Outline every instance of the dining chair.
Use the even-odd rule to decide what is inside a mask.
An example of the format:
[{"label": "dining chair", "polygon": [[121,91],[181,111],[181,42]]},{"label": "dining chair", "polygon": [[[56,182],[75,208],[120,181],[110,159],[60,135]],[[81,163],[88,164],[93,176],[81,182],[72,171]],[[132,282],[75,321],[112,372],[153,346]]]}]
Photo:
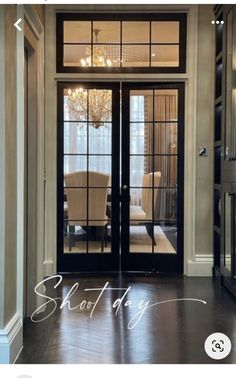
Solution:
[{"label": "dining chair", "polygon": [[156,242],[154,234],[154,224],[153,213],[155,213],[155,210],[158,203],[159,193],[159,189],[161,177],[161,172],[157,171],[159,172],[149,173],[143,175],[142,183],[141,206],[133,205],[130,206],[130,220],[131,224],[136,225],[141,225],[141,224],[145,225],[147,233],[152,240],[155,246]]},{"label": "dining chair", "polygon": [[67,197],[67,213],[69,229],[69,251],[71,251],[72,244],[74,244],[75,226],[80,226],[88,231],[90,227],[99,227],[101,231],[101,251],[104,252],[104,237],[105,239],[105,246],[107,241],[107,234],[108,218],[106,214],[107,194],[108,190],[109,176],[100,172],[88,171],[90,172],[82,171],[72,172],[74,173],[65,174],[64,179],[66,188],[65,190]]}]

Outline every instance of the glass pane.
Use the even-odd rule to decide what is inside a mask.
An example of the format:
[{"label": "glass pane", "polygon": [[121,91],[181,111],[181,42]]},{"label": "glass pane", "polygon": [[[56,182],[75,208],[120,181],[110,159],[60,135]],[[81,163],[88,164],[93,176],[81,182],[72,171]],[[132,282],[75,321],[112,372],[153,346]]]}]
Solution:
[{"label": "glass pane", "polygon": [[151,27],[151,43],[179,43],[179,22],[177,21],[153,21]]},{"label": "glass pane", "polygon": [[130,236],[130,252],[133,253],[152,253],[152,240],[148,235],[145,223],[137,221],[131,221],[129,230]]},{"label": "glass pane", "polygon": [[150,49],[149,45],[123,45],[122,48],[122,66],[125,67],[149,67],[149,49]]},{"label": "glass pane", "polygon": [[[146,161],[145,166],[147,172],[160,172],[161,176],[160,181],[160,186],[165,187],[171,187],[175,188],[177,185],[177,156],[170,156],[156,155],[153,157],[146,157]],[[154,165],[154,170],[153,167],[153,163]]]},{"label": "glass pane", "polygon": [[90,43],[91,41],[91,22],[89,21],[64,21],[64,43]]},{"label": "glass pane", "polygon": [[154,245],[154,253],[171,254],[175,254],[177,250],[177,227],[173,225],[169,225],[162,224],[160,225],[155,225],[154,230],[156,245]]},{"label": "glass pane", "polygon": [[[177,148],[177,137],[178,139],[177,130],[177,124],[175,123],[157,123],[159,124],[155,124],[154,131],[154,154],[176,154],[178,153]],[[150,153],[152,153],[152,135],[147,134],[146,143],[150,148]],[[147,148],[147,153],[149,153],[149,151]]]},{"label": "glass pane", "polygon": [[70,189],[65,189],[64,202],[64,253],[86,253],[87,247],[87,238],[85,230],[87,223],[87,208],[86,204],[87,194],[87,189]]},{"label": "glass pane", "polygon": [[154,193],[154,199],[155,205],[154,216],[155,222],[164,222],[167,224],[176,225],[177,219],[177,190],[175,189],[161,189],[155,188]]},{"label": "glass pane", "polygon": [[64,45],[64,66],[71,67],[78,67],[91,66],[91,49],[90,45]]},{"label": "glass pane", "polygon": [[178,67],[179,65],[179,45],[152,45],[151,48],[151,66],[154,67]]},{"label": "glass pane", "polygon": [[111,121],[112,113],[112,92],[111,90],[101,89],[93,89],[89,90],[89,121],[94,128],[104,127],[102,122],[109,122]]},{"label": "glass pane", "polygon": [[[87,119],[87,90],[82,87],[83,86],[79,86],[76,88],[69,88],[64,91],[64,120],[67,121],[86,121]],[[86,126],[81,124],[81,128]]]},{"label": "glass pane", "polygon": [[119,67],[120,65],[120,45],[96,45],[96,43],[93,47],[93,66],[96,67],[107,67],[107,69],[114,67]]},{"label": "glass pane", "polygon": [[73,173],[73,172],[82,171],[86,171],[87,169],[87,157],[85,156],[79,156],[81,155],[76,156],[72,155],[72,156],[65,155],[64,158],[64,174]]},{"label": "glass pane", "polygon": [[[111,252],[110,237],[112,235],[108,235],[108,231],[111,231],[110,227],[111,205],[111,199],[110,194],[107,187],[99,189],[94,188],[89,188],[88,192],[89,194],[89,201],[88,205],[89,213],[89,224],[88,235],[89,247],[88,249],[91,254],[92,253]],[[98,186],[104,186],[104,178],[102,183],[94,183],[94,186],[98,184]]]},{"label": "glass pane", "polygon": [[104,48],[105,56],[107,60],[107,64],[108,68],[111,67],[119,67],[121,59],[120,54],[121,49],[120,45],[105,45]]},{"label": "glass pane", "polygon": [[89,153],[92,154],[111,154],[112,150],[111,151],[112,143],[112,127],[110,123],[104,123],[104,124],[97,128],[94,127],[89,124]]},{"label": "glass pane", "polygon": [[176,122],[178,119],[178,90],[172,89],[171,90],[165,89],[161,89],[159,90],[155,90],[155,96],[154,105],[155,113],[154,111],[155,117],[155,121],[162,122]]},{"label": "glass pane", "polygon": [[82,171],[74,171],[69,173],[65,173],[64,176],[64,182],[65,192],[67,192],[72,186],[72,190],[75,187],[79,188],[83,188],[88,186],[88,174],[86,170]]},{"label": "glass pane", "polygon": [[140,188],[130,188],[130,221],[141,221],[143,222],[148,221],[150,222],[153,218],[152,205],[154,198],[154,192],[152,188],[147,188],[145,184],[144,185],[144,186]]},{"label": "glass pane", "polygon": [[150,23],[145,21],[123,21],[122,24],[122,43],[149,43],[150,41]]},{"label": "glass pane", "polygon": [[177,201],[177,190],[161,190],[156,188],[152,189],[145,188],[145,183],[152,182],[153,178],[152,174],[146,174],[144,177],[144,186],[142,188],[131,188],[130,221],[130,252],[136,253],[143,252],[151,253],[152,251],[155,253],[176,253],[177,243],[177,227],[176,223]]},{"label": "glass pane", "polygon": [[134,90],[130,91],[130,121],[133,122],[152,122],[153,120],[153,91],[151,90]]},{"label": "glass pane", "polygon": [[87,152],[87,125],[88,124],[84,123],[65,122],[64,125],[64,154],[86,154]]},{"label": "glass pane", "polygon": [[93,45],[93,49],[92,66],[95,67],[105,67],[108,69],[112,67],[116,67],[120,65],[120,46],[118,45],[95,45],[97,44]]},{"label": "glass pane", "polygon": [[64,226],[64,253],[87,253],[87,241],[86,226],[75,225],[70,225],[68,221],[66,220],[65,219]]},{"label": "glass pane", "polygon": [[142,180],[144,173],[145,161],[146,157],[143,155],[141,156],[130,156],[130,186],[133,187],[142,187]]},{"label": "glass pane", "polygon": [[231,271],[231,262],[232,242],[232,198],[227,192],[225,195],[225,246],[224,263],[225,267],[230,271]]},{"label": "glass pane", "polygon": [[78,224],[83,225],[85,225],[87,221],[87,205],[86,207],[87,199],[87,189],[85,188],[71,188],[69,187],[64,189],[65,196],[64,207],[64,213],[66,216],[67,214],[66,219],[68,219],[69,225],[74,225],[74,226]]},{"label": "glass pane", "polygon": [[98,173],[108,176],[108,184],[104,184],[104,180],[103,178],[95,177],[93,181],[90,180],[90,182],[89,186],[108,186],[106,185],[111,186],[111,156],[102,156],[96,155],[98,156],[89,156],[89,171]]},{"label": "glass pane", "polygon": [[142,156],[145,152],[144,147],[145,143],[145,124],[143,123],[131,123],[130,126],[130,153],[133,154],[142,154]]},{"label": "glass pane", "polygon": [[98,42],[99,43],[120,43],[120,22],[110,21],[94,21],[93,24],[93,41],[94,43]]},{"label": "glass pane", "polygon": [[93,222],[89,222],[88,235],[88,253],[111,253],[111,227],[108,223],[104,226],[97,225],[95,226],[94,227]]},{"label": "glass pane", "polygon": [[88,207],[89,221],[89,225],[92,226],[102,227],[108,224],[109,219],[108,218],[108,211],[107,207],[108,193],[107,187],[105,187],[102,183],[103,188],[89,188],[88,191]]}]

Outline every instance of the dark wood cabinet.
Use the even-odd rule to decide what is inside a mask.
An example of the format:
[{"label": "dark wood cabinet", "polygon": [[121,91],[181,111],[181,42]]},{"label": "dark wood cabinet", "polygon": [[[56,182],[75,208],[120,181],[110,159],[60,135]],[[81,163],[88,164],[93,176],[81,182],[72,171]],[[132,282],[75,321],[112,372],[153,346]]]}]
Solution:
[{"label": "dark wood cabinet", "polygon": [[214,222],[213,236],[214,256],[214,265],[213,272],[215,277],[220,279],[220,282],[230,290],[232,294],[236,295],[236,191],[236,82],[235,78],[236,62],[236,5],[215,6],[215,27],[216,31],[215,36],[215,53],[216,57],[215,66],[215,76],[214,133]]}]

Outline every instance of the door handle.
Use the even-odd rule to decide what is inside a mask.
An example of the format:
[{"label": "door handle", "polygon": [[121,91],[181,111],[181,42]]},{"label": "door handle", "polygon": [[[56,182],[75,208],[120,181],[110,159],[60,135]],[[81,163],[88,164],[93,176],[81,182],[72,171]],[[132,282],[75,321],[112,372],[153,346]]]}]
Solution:
[{"label": "door handle", "polygon": [[229,160],[229,149],[228,145],[225,149],[225,159],[228,160]]},{"label": "door handle", "polygon": [[123,185],[122,188],[122,190],[127,190],[128,186],[127,185]]}]

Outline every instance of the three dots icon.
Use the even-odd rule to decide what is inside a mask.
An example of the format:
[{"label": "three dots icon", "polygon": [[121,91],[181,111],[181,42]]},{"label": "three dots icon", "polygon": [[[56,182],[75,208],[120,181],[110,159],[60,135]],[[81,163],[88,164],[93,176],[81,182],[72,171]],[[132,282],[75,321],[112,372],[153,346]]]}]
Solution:
[{"label": "three dots icon", "polygon": [[218,24],[216,25],[221,24],[223,25],[224,24],[224,20],[218,21],[220,20],[215,20],[217,21],[213,20],[212,19],[211,24],[215,25],[213,24]]}]

